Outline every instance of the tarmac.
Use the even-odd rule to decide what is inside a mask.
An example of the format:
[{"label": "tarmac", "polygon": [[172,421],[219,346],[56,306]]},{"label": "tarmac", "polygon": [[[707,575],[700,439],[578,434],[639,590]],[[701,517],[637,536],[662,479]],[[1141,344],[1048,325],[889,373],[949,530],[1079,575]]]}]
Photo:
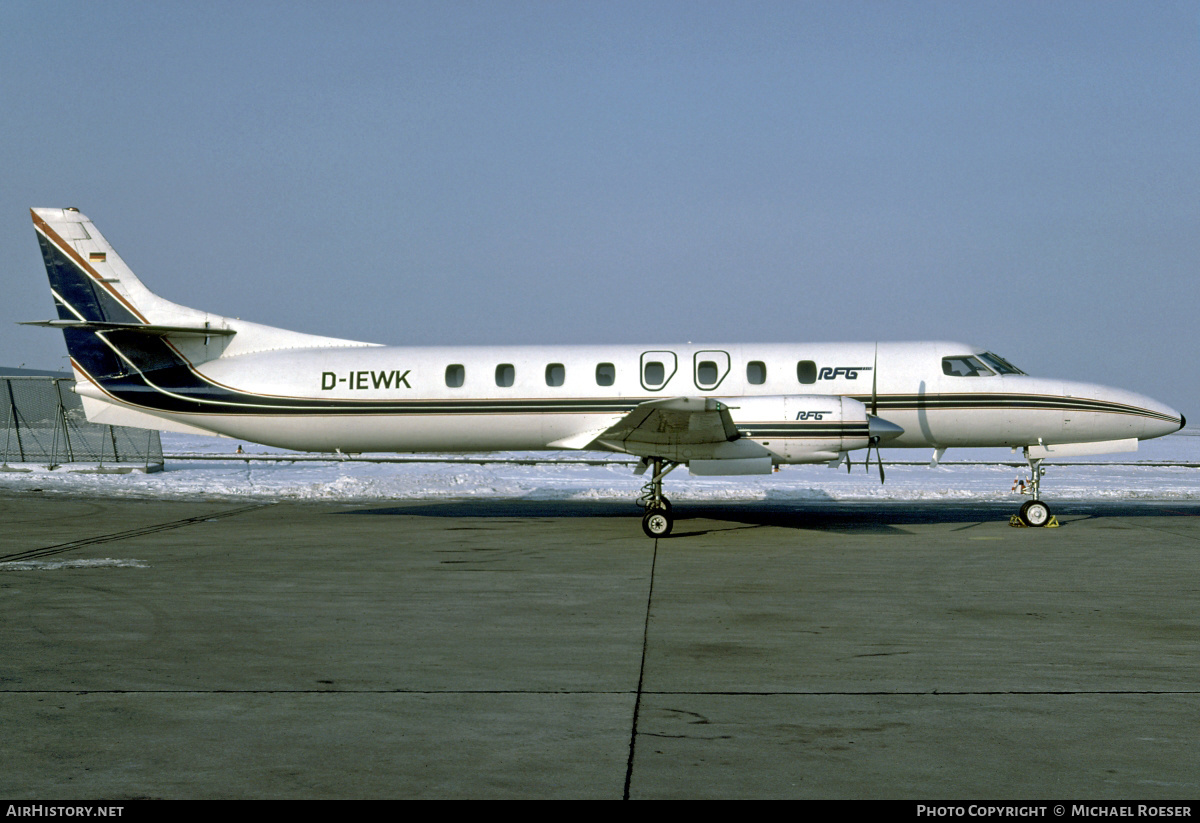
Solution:
[{"label": "tarmac", "polygon": [[1,497],[0,796],[11,799],[262,798],[581,798],[1194,799],[1200,796],[1200,598],[1200,504],[1052,501],[1061,529],[1012,528],[1007,521],[1016,504],[772,502],[695,506],[676,501],[675,535],[656,541],[644,536],[633,504],[480,500],[375,505],[87,499],[34,493]]}]

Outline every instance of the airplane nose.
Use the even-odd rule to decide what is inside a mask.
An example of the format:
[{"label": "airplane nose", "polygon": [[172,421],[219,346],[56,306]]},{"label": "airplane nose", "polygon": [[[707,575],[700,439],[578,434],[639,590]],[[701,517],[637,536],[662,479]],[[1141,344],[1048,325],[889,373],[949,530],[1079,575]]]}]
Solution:
[{"label": "airplane nose", "polygon": [[1147,400],[1143,405],[1144,432],[1138,439],[1149,439],[1175,433],[1183,429],[1186,425],[1186,417],[1178,411],[1162,404]]},{"label": "airplane nose", "polygon": [[1144,440],[1165,436],[1179,431],[1186,423],[1184,416],[1177,410],[1152,398],[1121,389],[1090,384],[1063,382],[1063,394],[1074,407],[1064,417],[1064,432],[1078,434],[1080,442],[1133,438]]}]

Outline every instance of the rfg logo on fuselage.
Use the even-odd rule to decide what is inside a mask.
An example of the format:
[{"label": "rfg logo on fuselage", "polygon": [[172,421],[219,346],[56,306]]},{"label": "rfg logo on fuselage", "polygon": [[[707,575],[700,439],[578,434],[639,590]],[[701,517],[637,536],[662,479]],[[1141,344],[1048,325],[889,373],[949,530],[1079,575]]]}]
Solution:
[{"label": "rfg logo on fuselage", "polygon": [[797,413],[796,420],[823,420],[824,416],[833,412],[829,410],[824,410],[822,411],[802,411]]},{"label": "rfg logo on fuselage", "polygon": [[819,373],[819,379],[824,380],[833,380],[843,376],[847,379],[857,379],[861,371],[870,371],[874,367],[823,367]]}]

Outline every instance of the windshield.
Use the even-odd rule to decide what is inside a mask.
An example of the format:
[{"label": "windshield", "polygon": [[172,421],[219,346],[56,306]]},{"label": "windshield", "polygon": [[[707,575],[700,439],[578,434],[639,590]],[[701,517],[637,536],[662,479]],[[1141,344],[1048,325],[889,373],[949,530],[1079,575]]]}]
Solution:
[{"label": "windshield", "polygon": [[993,371],[975,356],[969,355],[949,357],[943,358],[942,363],[943,373],[947,375],[969,377],[994,375]]},{"label": "windshield", "polygon": [[991,352],[985,352],[978,355],[981,359],[994,369],[999,374],[1013,374],[1022,375],[1026,373],[1014,366],[1005,359]]}]

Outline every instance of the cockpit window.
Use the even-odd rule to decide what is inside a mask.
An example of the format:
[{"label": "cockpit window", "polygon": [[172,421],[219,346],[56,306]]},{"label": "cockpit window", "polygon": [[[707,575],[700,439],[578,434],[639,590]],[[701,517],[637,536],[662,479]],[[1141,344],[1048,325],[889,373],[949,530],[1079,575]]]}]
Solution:
[{"label": "cockpit window", "polygon": [[991,352],[978,353],[978,357],[994,369],[999,374],[1015,374],[1022,375],[1026,373],[1012,365],[1009,361]]},{"label": "cockpit window", "polygon": [[993,371],[977,358],[969,355],[942,358],[943,373],[947,375],[972,377],[994,375]]}]

